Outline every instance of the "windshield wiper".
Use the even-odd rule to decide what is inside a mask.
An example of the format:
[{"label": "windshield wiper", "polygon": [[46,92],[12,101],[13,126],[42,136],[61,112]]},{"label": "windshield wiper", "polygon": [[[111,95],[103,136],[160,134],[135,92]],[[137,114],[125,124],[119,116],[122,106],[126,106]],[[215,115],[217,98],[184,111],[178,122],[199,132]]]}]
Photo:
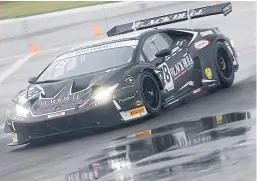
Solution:
[{"label": "windshield wiper", "polygon": [[51,83],[61,81],[61,79],[56,79],[54,80],[49,80],[39,81],[35,82],[35,84],[46,83]]}]

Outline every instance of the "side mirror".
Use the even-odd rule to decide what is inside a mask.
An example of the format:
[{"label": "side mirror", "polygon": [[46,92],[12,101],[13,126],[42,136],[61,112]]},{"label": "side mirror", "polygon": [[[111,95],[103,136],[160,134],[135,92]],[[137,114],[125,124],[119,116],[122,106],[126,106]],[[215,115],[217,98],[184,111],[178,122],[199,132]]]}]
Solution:
[{"label": "side mirror", "polygon": [[36,78],[37,77],[33,77],[29,78],[28,82],[31,84],[34,83],[34,82]]},{"label": "side mirror", "polygon": [[159,51],[154,55],[159,58],[160,58],[170,55],[172,51],[169,49],[164,49]]},{"label": "side mirror", "polygon": [[158,51],[155,55],[158,59],[157,58],[156,65],[157,66],[158,66],[164,62],[165,60],[165,58],[163,57],[170,55],[172,51],[169,49],[165,49]]}]

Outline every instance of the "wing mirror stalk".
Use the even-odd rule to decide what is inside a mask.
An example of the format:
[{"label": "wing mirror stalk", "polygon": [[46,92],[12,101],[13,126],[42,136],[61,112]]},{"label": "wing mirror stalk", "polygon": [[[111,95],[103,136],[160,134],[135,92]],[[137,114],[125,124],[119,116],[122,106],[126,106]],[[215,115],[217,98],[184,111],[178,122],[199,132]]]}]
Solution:
[{"label": "wing mirror stalk", "polygon": [[172,51],[169,49],[164,49],[159,51],[154,55],[158,58],[158,59],[156,63],[156,67],[157,66],[161,64],[165,61],[165,57],[171,54]]},{"label": "wing mirror stalk", "polygon": [[31,77],[30,79],[29,77],[28,83],[32,84],[33,83],[35,82],[36,78],[37,77]]}]

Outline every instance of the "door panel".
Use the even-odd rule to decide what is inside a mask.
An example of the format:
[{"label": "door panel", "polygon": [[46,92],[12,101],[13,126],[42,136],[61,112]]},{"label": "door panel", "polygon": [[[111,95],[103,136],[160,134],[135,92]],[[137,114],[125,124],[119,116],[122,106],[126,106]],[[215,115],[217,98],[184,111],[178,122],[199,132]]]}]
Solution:
[{"label": "door panel", "polygon": [[[149,63],[153,64],[155,67],[157,62],[160,62],[160,59],[164,59],[164,58],[160,58],[155,57],[155,54],[159,51],[163,49],[170,48],[172,45],[172,39],[165,38],[166,34],[160,33],[156,33],[158,34],[154,34],[154,35],[147,38],[142,47],[142,51],[148,62]],[[165,87],[163,88],[165,89],[164,91],[165,97],[168,97],[172,95],[173,94],[174,86],[175,86],[174,83],[170,70],[169,62],[170,56],[165,57],[165,59],[165,61],[161,64],[156,67],[160,67],[160,71],[156,71],[157,74],[162,82],[164,82]]]},{"label": "door panel", "polygon": [[[190,75],[190,70],[192,69],[193,63],[193,62],[189,54],[184,50],[180,48],[176,50],[178,52],[174,52],[170,55],[165,57],[165,62],[158,66],[158,67],[162,68],[162,72],[161,73],[163,77],[165,84],[166,95],[164,97],[167,101],[171,99],[169,98],[175,98],[183,88],[183,86],[187,84],[191,78]],[[176,49],[176,47],[172,49]]]},{"label": "door panel", "polygon": [[180,48],[176,54],[170,57],[168,64],[169,68],[170,68],[171,76],[173,77],[175,86],[174,89],[174,91],[178,91],[179,90],[193,78],[191,76],[191,72],[193,65],[193,61],[191,57],[187,52],[185,49]]},{"label": "door panel", "polygon": [[180,46],[182,44],[181,41],[177,41],[173,39],[168,35],[163,33],[157,33],[147,39],[143,45],[142,49],[143,53],[146,57],[149,62],[155,65],[160,59],[154,56],[158,51],[169,47],[172,51],[170,55],[166,56],[164,62],[158,66],[161,70],[158,72],[156,72],[159,77],[161,81],[165,82],[164,93],[164,98],[166,101],[171,100],[174,96],[179,95],[179,93],[184,91],[186,86],[191,79],[192,81],[192,73],[193,61],[190,55],[185,48]]}]

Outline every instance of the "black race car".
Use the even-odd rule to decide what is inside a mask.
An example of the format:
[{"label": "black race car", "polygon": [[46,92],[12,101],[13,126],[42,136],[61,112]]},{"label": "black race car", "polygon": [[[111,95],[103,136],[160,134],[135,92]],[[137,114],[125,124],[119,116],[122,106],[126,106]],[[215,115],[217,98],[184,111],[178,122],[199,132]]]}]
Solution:
[{"label": "black race car", "polygon": [[12,99],[7,111],[7,119],[4,131],[13,135],[13,142],[8,145],[16,145],[28,143],[39,138],[73,131],[84,130],[91,131],[95,129],[110,127],[149,116],[156,116],[161,109],[176,102],[184,101],[202,91],[209,91],[216,87],[228,88],[233,84],[235,73],[238,69],[237,55],[231,40],[220,32],[218,28],[192,29],[193,28],[181,29],[164,28],[158,29],[154,27],[181,21],[190,20],[196,18],[218,14],[228,15],[232,10],[231,2],[205,7],[138,21],[131,23],[116,26],[106,33],[109,37],[74,48],[56,58],[36,77],[30,79],[28,87],[20,92]]}]

